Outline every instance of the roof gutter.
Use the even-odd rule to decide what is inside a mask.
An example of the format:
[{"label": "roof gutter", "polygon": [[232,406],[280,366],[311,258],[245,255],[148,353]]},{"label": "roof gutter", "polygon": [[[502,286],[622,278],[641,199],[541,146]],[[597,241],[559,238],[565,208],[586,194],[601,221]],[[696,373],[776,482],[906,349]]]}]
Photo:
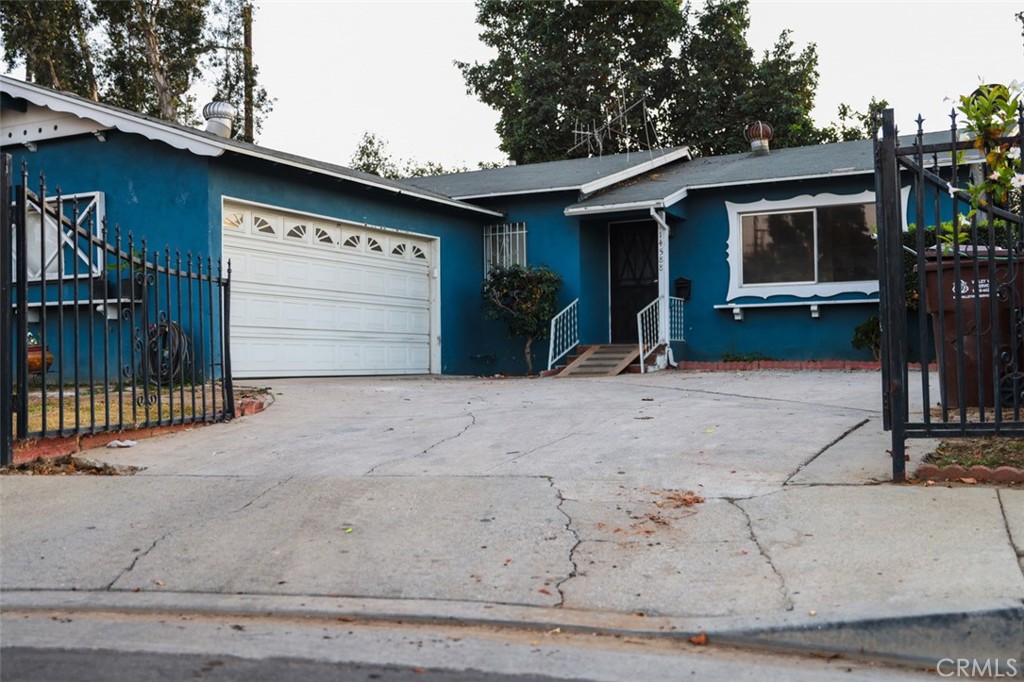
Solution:
[{"label": "roof gutter", "polygon": [[579,206],[566,208],[563,213],[567,216],[584,216],[640,210],[647,210],[651,211],[662,210],[676,203],[686,197],[689,189],[685,187],[662,199],[589,206]]}]

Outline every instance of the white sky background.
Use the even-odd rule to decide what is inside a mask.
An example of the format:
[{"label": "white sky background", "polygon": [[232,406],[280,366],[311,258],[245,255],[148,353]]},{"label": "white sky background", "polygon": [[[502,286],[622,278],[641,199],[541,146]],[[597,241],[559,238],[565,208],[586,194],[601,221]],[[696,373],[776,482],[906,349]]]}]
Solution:
[{"label": "white sky background", "polygon": [[[254,21],[254,50],[262,84],[277,101],[258,139],[263,146],[347,166],[364,131],[372,131],[388,142],[388,150],[396,160],[414,159],[475,168],[478,162],[504,161],[494,127],[499,115],[468,94],[454,61],[485,61],[492,52],[479,41],[473,0],[258,0]],[[813,115],[819,126],[836,121],[840,102],[863,112],[872,96],[887,100],[895,110],[897,126],[905,133],[915,131],[918,112],[925,117],[925,130],[947,129],[958,95],[968,94],[982,83],[1024,81],[1024,40],[1015,13],[1024,10],[1024,0],[750,0],[749,42],[759,56],[772,47],[783,29],[791,29],[796,53],[809,43],[817,44],[819,80]]]},{"label": "white sky background", "polygon": [[[254,20],[254,49],[262,83],[277,102],[259,140],[265,146],[335,163],[348,164],[364,130],[386,139],[393,158],[475,166],[480,161],[503,161],[494,127],[498,114],[467,94],[461,75],[452,61],[486,61],[491,51],[479,41],[473,2],[468,0],[261,0]],[[969,93],[981,83],[1024,80],[1024,40],[1014,14],[1024,9],[1024,0],[751,0],[748,41],[759,55],[771,47],[784,29],[791,29],[797,52],[812,41],[818,46],[820,79],[813,114],[819,125],[835,121],[840,102],[863,112],[872,96],[890,101],[900,131],[912,132],[918,112],[926,118],[925,130],[946,129],[957,96]]]}]

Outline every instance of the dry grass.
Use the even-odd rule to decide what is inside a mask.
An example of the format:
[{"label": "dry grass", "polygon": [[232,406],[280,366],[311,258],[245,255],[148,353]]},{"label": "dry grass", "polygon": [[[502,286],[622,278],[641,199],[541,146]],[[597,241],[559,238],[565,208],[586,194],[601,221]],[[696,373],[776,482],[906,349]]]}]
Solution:
[{"label": "dry grass", "polygon": [[974,438],[954,439],[941,441],[935,452],[928,455],[926,461],[941,466],[956,464],[966,467],[981,465],[990,467],[1007,466],[1024,468],[1024,438],[987,437],[985,438]]},{"label": "dry grass", "polygon": [[[194,410],[192,387],[185,387],[183,400],[180,388],[144,392],[137,387],[134,397],[129,387],[120,392],[113,387],[108,394],[105,389],[80,389],[77,399],[73,390],[65,389],[62,396],[56,388],[48,389],[45,404],[45,428],[47,432],[69,431],[81,428],[89,429],[96,427],[111,430],[129,429],[159,423],[168,423],[202,417],[203,409],[201,387],[196,387]],[[31,434],[44,431],[44,404],[41,391],[36,390],[28,398],[28,429]],[[222,406],[219,386],[206,385],[206,410],[212,411],[213,397],[217,396],[217,406]]]}]

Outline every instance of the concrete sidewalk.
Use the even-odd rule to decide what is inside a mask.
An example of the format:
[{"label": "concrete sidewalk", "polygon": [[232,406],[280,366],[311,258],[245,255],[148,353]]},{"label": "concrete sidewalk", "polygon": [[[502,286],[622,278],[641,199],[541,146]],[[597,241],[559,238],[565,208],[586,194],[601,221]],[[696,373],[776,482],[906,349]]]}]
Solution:
[{"label": "concrete sidewalk", "polygon": [[[1024,659],[1024,489],[983,486],[890,484],[889,434],[881,432],[879,376],[872,372],[788,372],[700,373],[670,372],[599,379],[368,378],[270,381],[275,404],[260,415],[139,442],[135,448],[84,453],[96,460],[147,467],[137,475],[121,477],[4,477],[0,482],[2,505],[2,609],[69,608],[309,615],[521,625],[686,636],[705,631],[713,641],[813,649],[934,665],[941,658]],[[912,440],[908,451],[916,461],[933,443]]]}]

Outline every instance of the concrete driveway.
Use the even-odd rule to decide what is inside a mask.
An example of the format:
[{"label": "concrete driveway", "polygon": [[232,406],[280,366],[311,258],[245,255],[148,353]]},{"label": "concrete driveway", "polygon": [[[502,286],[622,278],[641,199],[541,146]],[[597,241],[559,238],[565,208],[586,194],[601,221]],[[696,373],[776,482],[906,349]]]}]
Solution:
[{"label": "concrete driveway", "polygon": [[[139,442],[136,448],[85,453],[105,461],[146,467],[134,477],[4,477],[3,507],[27,512],[2,515],[4,607],[48,604],[134,608],[330,613],[675,633],[711,632],[734,641],[781,643],[923,661],[964,652],[989,655],[1021,653],[1010,633],[1022,627],[1024,519],[1002,509],[1024,507],[1024,490],[890,485],[889,437],[880,430],[880,378],[873,372],[660,373],[600,379],[347,378],[268,381],[274,404],[260,415]],[[953,615],[967,628],[941,636]],[[909,448],[916,459],[930,444],[919,441]]]}]

